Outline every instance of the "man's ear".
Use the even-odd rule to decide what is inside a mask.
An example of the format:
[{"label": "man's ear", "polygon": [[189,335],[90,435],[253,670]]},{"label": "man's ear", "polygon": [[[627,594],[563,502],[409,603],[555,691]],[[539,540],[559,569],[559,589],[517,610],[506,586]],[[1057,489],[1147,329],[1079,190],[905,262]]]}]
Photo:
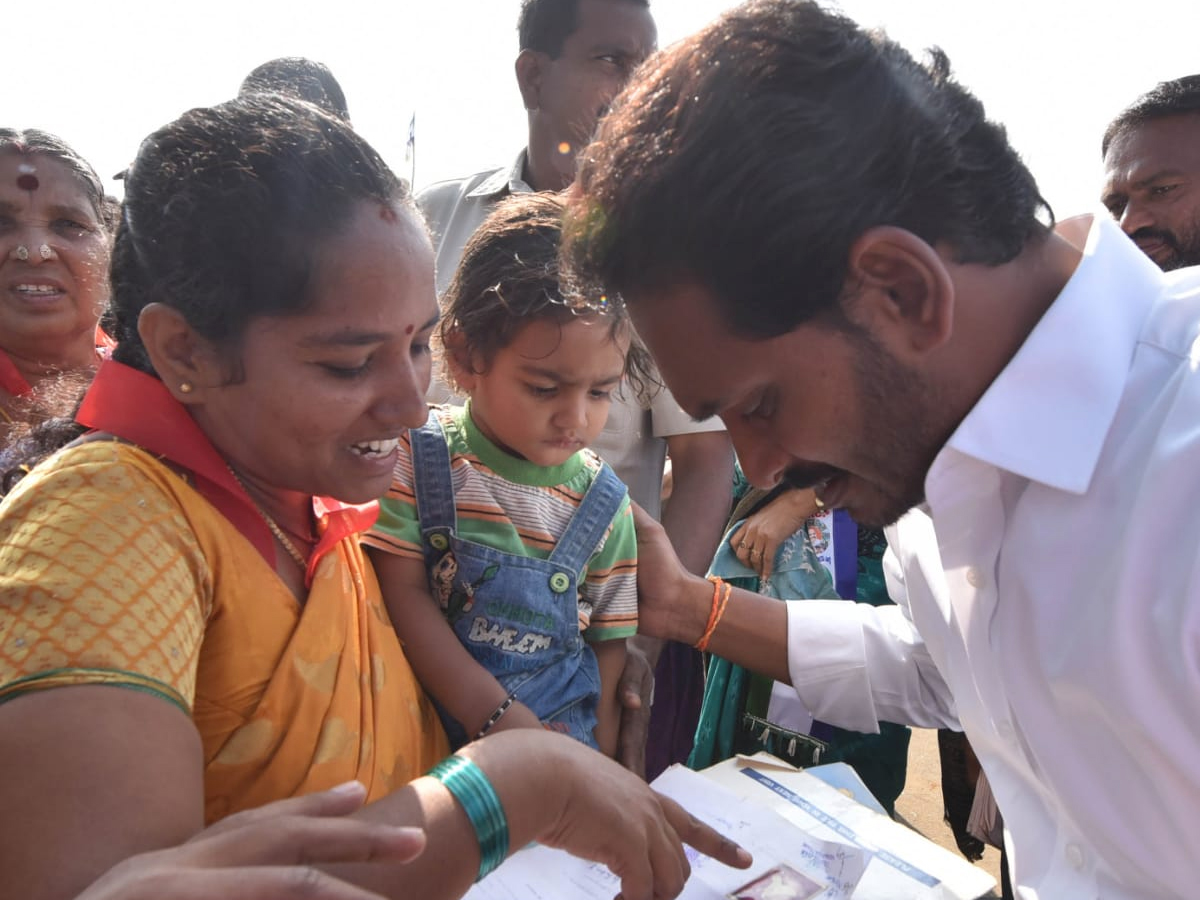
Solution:
[{"label": "man's ear", "polygon": [[150,303],[141,311],[138,321],[138,330],[153,367],[174,398],[184,404],[202,403],[205,389],[221,386],[227,382],[227,373],[219,355],[207,340],[196,333],[180,312],[162,303]]},{"label": "man's ear", "polygon": [[515,63],[515,71],[524,106],[527,111],[533,111],[540,108],[540,90],[545,66],[549,59],[547,55],[538,51],[527,49],[520,51]]},{"label": "man's ear", "polygon": [[443,334],[443,360],[449,379],[460,393],[468,394],[474,389],[478,373],[475,369],[464,333],[456,328],[450,328]]},{"label": "man's ear", "polygon": [[848,263],[847,282],[856,288],[848,299],[848,312],[853,320],[875,323],[875,328],[887,328],[898,343],[897,350],[906,348],[909,353],[923,354],[943,345],[952,335],[955,298],[954,283],[941,257],[935,249],[910,231],[893,226],[879,226],[866,230],[851,246]]}]

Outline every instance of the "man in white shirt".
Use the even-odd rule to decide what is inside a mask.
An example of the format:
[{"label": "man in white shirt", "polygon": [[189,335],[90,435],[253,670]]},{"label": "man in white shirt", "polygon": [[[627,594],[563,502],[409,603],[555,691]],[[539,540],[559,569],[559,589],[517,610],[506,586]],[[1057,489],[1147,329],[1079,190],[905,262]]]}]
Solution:
[{"label": "man in white shirt", "polygon": [[[574,180],[577,155],[590,138],[598,119],[635,68],[654,50],[658,34],[646,0],[523,0],[518,25],[520,49],[514,66],[528,121],[528,143],[511,165],[432,185],[417,197],[431,229],[436,257],[438,293],[442,294],[453,276],[465,244],[499,199],[512,193],[563,190]],[[683,413],[667,389],[643,400],[627,389],[616,395],[604,430],[591,448],[603,457],[628,486],[632,499],[665,524],[681,560],[693,571],[705,572],[720,537],[731,505],[733,460],[731,444],[718,418],[698,423]],[[686,760],[699,711],[704,671],[699,656],[686,647],[669,647],[660,662],[660,643],[642,638],[638,643],[652,663],[659,661],[659,684],[645,763],[651,778],[670,763]],[[645,723],[635,716],[623,723],[621,760],[639,770]],[[670,454],[673,492],[665,513],[661,501],[665,459]],[[435,377],[428,396],[433,403],[453,400],[442,379]],[[640,684],[632,667],[623,694],[636,694]]]},{"label": "man in white shirt", "polygon": [[1200,75],[1192,75],[1159,84],[1120,113],[1107,128],[1101,144],[1106,176],[1101,200],[1129,237],[1164,270],[1200,265]]},{"label": "man in white shirt", "polygon": [[766,0],[736,10],[655,58],[615,104],[586,155],[569,214],[567,252],[576,265],[620,293],[681,406],[693,415],[724,418],[747,475],[760,486],[788,478],[865,523],[889,524],[889,582],[897,607],[813,601],[783,604],[735,589],[730,599],[681,569],[655,523],[639,519],[641,628],[665,638],[705,643],[716,653],[790,683],[815,717],[864,732],[880,721],[963,728],[982,762],[1003,815],[1014,887],[1023,898],[1191,897],[1200,871],[1200,570],[1200,270],[1162,273],[1107,220],[1095,223],[1081,251],[1053,233],[1034,179],[974,98],[952,80],[944,55],[921,66],[900,46],[810,2]]}]

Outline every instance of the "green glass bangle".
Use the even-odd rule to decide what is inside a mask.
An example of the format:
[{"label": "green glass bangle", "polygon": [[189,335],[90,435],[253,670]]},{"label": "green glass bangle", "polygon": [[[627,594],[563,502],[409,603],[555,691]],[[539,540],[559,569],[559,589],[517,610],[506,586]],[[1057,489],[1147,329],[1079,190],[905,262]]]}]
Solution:
[{"label": "green glass bangle", "polygon": [[428,774],[442,783],[463,808],[476,834],[480,852],[480,862],[477,880],[481,879],[501,864],[507,856],[509,845],[508,823],[498,796],[484,772],[470,760],[454,754],[436,764]]}]

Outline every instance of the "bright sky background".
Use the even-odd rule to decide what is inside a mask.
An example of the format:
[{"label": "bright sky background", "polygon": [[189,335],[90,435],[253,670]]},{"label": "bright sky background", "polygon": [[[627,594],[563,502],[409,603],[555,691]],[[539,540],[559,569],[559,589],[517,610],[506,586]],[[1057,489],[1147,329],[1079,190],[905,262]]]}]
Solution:
[{"label": "bright sky background", "polygon": [[[346,92],[354,124],[401,174],[409,174],[404,152],[410,115],[417,115],[416,187],[509,162],[525,140],[525,117],[513,74],[519,0],[337,0],[315,3],[308,0],[64,0],[51,4],[11,4],[4,18],[4,49],[0,54],[0,125],[46,128],[69,140],[107,179],[131,160],[142,137],[187,109],[232,97],[245,74],[261,61],[284,55],[308,56],[330,65]],[[1099,138],[1109,118],[1154,83],[1200,70],[1200,18],[1195,0],[1162,0],[1154,4],[1084,0],[840,0],[840,9],[867,26],[880,25],[914,52],[937,43],[948,52],[960,81],[983,100],[990,116],[1004,123],[1060,219],[1093,206],[1099,191]],[[664,47],[704,24],[733,3],[728,0],[651,0]]]}]

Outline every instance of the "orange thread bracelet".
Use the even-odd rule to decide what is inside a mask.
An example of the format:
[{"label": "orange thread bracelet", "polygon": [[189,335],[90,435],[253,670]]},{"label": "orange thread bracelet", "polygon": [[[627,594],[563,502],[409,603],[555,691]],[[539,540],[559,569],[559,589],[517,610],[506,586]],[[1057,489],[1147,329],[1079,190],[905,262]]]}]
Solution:
[{"label": "orange thread bracelet", "polygon": [[732,590],[732,585],[726,582],[719,576],[709,576],[708,580],[712,581],[714,586],[712,605],[704,633],[694,645],[695,649],[705,653],[711,638],[723,616]]}]

